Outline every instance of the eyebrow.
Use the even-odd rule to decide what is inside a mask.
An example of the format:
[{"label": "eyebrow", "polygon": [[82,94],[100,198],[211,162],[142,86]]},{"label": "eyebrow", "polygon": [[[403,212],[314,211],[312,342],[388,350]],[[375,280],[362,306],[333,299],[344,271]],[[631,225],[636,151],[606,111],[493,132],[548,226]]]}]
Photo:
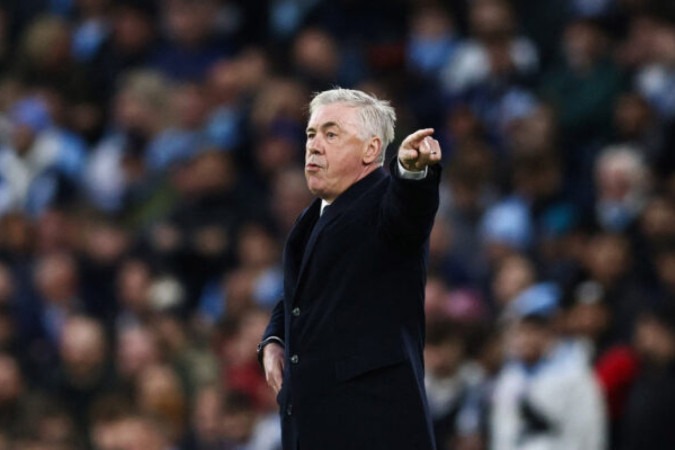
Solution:
[{"label": "eyebrow", "polygon": [[[324,130],[331,127],[336,127],[340,129],[341,128],[339,124],[338,123],[334,121],[330,121],[322,124],[318,127],[323,130]],[[309,127],[306,129],[306,133],[313,132],[317,130],[313,127]]]}]

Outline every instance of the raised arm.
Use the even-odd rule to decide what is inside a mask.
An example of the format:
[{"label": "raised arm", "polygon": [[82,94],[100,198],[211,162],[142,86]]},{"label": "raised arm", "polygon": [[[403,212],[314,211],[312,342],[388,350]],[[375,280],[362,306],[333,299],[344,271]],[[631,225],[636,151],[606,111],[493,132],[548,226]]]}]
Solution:
[{"label": "raised arm", "polygon": [[416,131],[404,139],[399,149],[397,158],[391,165],[392,182],[382,204],[380,225],[382,234],[394,244],[404,247],[418,247],[428,238],[439,203],[438,187],[440,180],[440,168],[441,150],[438,141],[431,137],[434,130],[429,128]]}]

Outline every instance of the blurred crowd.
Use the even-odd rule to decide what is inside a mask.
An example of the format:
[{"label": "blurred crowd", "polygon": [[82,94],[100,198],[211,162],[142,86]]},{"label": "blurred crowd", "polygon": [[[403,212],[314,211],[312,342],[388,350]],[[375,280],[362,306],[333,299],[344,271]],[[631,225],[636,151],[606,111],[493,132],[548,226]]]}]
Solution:
[{"label": "blurred crowd", "polygon": [[282,289],[281,254],[286,234],[310,199],[303,176],[304,126],[310,93],[335,86],[358,88],[391,100],[398,113],[398,139],[419,127],[434,127],[444,152],[441,205],[430,241],[427,316],[426,382],[439,450],[658,450],[675,448],[675,267],[675,10],[669,0],[3,0],[0,4],[0,449],[55,450],[280,450],[276,402],[256,361],[255,347]]}]

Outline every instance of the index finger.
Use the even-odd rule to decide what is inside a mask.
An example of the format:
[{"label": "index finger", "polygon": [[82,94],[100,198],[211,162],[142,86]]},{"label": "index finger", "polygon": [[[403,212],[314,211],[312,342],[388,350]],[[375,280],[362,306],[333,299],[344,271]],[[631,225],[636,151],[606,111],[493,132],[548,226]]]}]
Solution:
[{"label": "index finger", "polygon": [[402,143],[402,147],[409,146],[418,147],[424,138],[431,136],[434,132],[434,128],[427,128],[418,130],[406,137]]}]

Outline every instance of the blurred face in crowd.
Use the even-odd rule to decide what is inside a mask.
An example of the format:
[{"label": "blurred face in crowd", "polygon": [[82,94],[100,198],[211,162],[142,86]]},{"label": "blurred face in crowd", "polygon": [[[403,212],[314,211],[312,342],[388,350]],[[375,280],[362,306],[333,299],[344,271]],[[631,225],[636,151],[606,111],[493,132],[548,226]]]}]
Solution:
[{"label": "blurred face in crowd", "polygon": [[298,69],[302,72],[313,76],[333,80],[337,72],[339,65],[339,58],[338,47],[332,38],[326,33],[318,29],[310,29],[301,33],[295,41],[293,49],[293,55],[294,61]]},{"label": "blurred face in crowd", "polygon": [[151,271],[147,264],[139,260],[130,260],[125,262],[118,272],[117,285],[117,294],[122,306],[138,314],[145,312],[149,307],[149,290],[153,280]]},{"label": "blurred face in crowd", "polygon": [[128,417],[116,424],[115,431],[115,438],[112,445],[106,450],[163,450],[168,448],[168,443],[166,438],[160,430],[158,425],[151,420],[140,417]]},{"label": "blurred face in crowd", "polygon": [[520,293],[535,281],[535,272],[531,262],[522,255],[515,254],[506,257],[500,265],[496,274],[493,284],[493,294],[501,307],[505,306],[511,301]]},{"label": "blurred face in crowd", "polygon": [[171,108],[175,113],[174,119],[180,128],[191,129],[198,129],[206,119],[208,111],[208,107],[204,91],[200,85],[195,83],[187,83],[177,87],[172,93],[171,104]]},{"label": "blurred face in crowd", "polygon": [[306,184],[302,169],[292,168],[284,170],[275,177],[274,182],[272,209],[276,219],[282,227],[284,232],[290,230],[296,219],[305,207],[311,200],[311,196]]},{"label": "blurred face in crowd", "polygon": [[176,41],[184,45],[190,46],[197,45],[204,41],[210,34],[213,28],[215,15],[214,2],[211,0],[169,0],[166,4],[166,23],[170,36]]},{"label": "blurred face in crowd", "polygon": [[333,201],[348,188],[377,167],[375,161],[381,150],[380,138],[363,138],[363,129],[357,108],[340,103],[336,103],[319,107],[310,118],[307,129],[305,173],[309,189],[315,195],[329,202]]},{"label": "blurred face in crowd", "polygon": [[22,384],[22,375],[18,364],[14,358],[8,355],[0,354],[0,405],[6,404],[18,399],[21,394],[23,389]]},{"label": "blurred face in crowd", "polygon": [[141,52],[149,46],[153,38],[153,26],[149,17],[142,12],[129,6],[121,5],[117,7],[113,16],[113,42],[117,50],[123,53],[133,54]]},{"label": "blurred face in crowd", "polygon": [[2,263],[0,263],[0,305],[6,305],[10,303],[12,296],[14,292],[14,284],[12,276],[9,267]]},{"label": "blurred face in crowd", "polygon": [[470,24],[474,35],[483,40],[488,41],[496,41],[510,37],[514,27],[512,13],[507,3],[502,0],[480,0],[472,3],[472,8],[470,12]]},{"label": "blurred face in crowd", "polygon": [[675,63],[675,30],[669,24],[657,23],[651,29],[651,34],[650,49],[656,61],[663,64],[671,64]]},{"label": "blurred face in crowd", "polygon": [[515,325],[512,331],[510,343],[510,352],[514,357],[527,364],[534,364],[545,354],[550,344],[553,337],[553,333],[549,325],[539,320],[524,319]]},{"label": "blurred face in crowd", "polygon": [[644,210],[640,222],[640,229],[643,234],[649,241],[654,242],[661,240],[671,239],[675,237],[675,230],[672,225],[675,223],[675,204],[667,198],[658,196],[651,199]]},{"label": "blurred face in crowd", "polygon": [[164,365],[150,366],[142,372],[137,380],[136,387],[136,402],[140,411],[151,416],[159,419],[167,425],[170,432],[174,437],[179,437],[185,424],[186,414],[186,399],[178,376],[170,366]]},{"label": "blurred face in crowd", "polygon": [[675,359],[675,332],[667,327],[654,317],[647,316],[640,319],[636,326],[634,337],[634,344],[639,353],[649,362],[654,364],[661,365],[667,364]]},{"label": "blurred face in crowd", "polygon": [[427,372],[437,377],[442,378],[453,376],[459,368],[463,360],[464,352],[464,345],[460,338],[456,337],[449,337],[435,344],[427,343],[424,353],[425,361],[425,368]]},{"label": "blurred face in crowd", "polygon": [[106,344],[103,330],[100,324],[90,319],[82,317],[75,317],[67,321],[61,337],[61,356],[66,367],[69,375],[73,377],[85,377],[97,373],[101,368],[105,360],[106,352]]},{"label": "blurred face in crowd", "polygon": [[606,43],[605,37],[600,30],[596,26],[584,21],[571,23],[567,28],[564,35],[564,49],[568,64],[575,69],[586,69],[595,62],[602,53]]},{"label": "blurred face in crowd", "polygon": [[216,445],[220,437],[220,426],[221,406],[222,400],[219,390],[214,386],[206,386],[197,393],[196,400],[192,415],[192,424],[199,443],[206,446],[211,445]]},{"label": "blurred face in crowd", "polygon": [[568,312],[566,321],[569,332],[577,336],[584,337],[594,340],[600,338],[603,332],[608,328],[610,320],[610,312],[605,304],[598,302],[594,303],[576,303]]},{"label": "blurred face in crowd", "polygon": [[628,268],[630,257],[630,252],[628,244],[626,240],[623,236],[610,234],[601,234],[592,238],[586,247],[586,251],[585,258],[586,266],[593,278],[600,283],[607,285],[612,283],[625,273]]},{"label": "blurred face in crowd", "polygon": [[637,94],[629,93],[620,96],[615,105],[614,112],[614,120],[615,126],[619,134],[626,139],[635,138],[639,138],[640,134],[648,130],[653,124],[653,113],[645,99]]},{"label": "blurred face in crowd", "polygon": [[161,355],[156,336],[148,329],[144,327],[138,326],[124,329],[120,331],[118,341],[116,359],[117,369],[121,376],[126,379],[131,379],[137,376],[147,368],[159,362]]},{"label": "blurred face in crowd", "polygon": [[66,306],[68,302],[74,299],[77,293],[77,268],[74,261],[69,254],[57,253],[46,256],[39,262],[35,276],[35,281],[39,291],[46,300],[51,303]]}]

